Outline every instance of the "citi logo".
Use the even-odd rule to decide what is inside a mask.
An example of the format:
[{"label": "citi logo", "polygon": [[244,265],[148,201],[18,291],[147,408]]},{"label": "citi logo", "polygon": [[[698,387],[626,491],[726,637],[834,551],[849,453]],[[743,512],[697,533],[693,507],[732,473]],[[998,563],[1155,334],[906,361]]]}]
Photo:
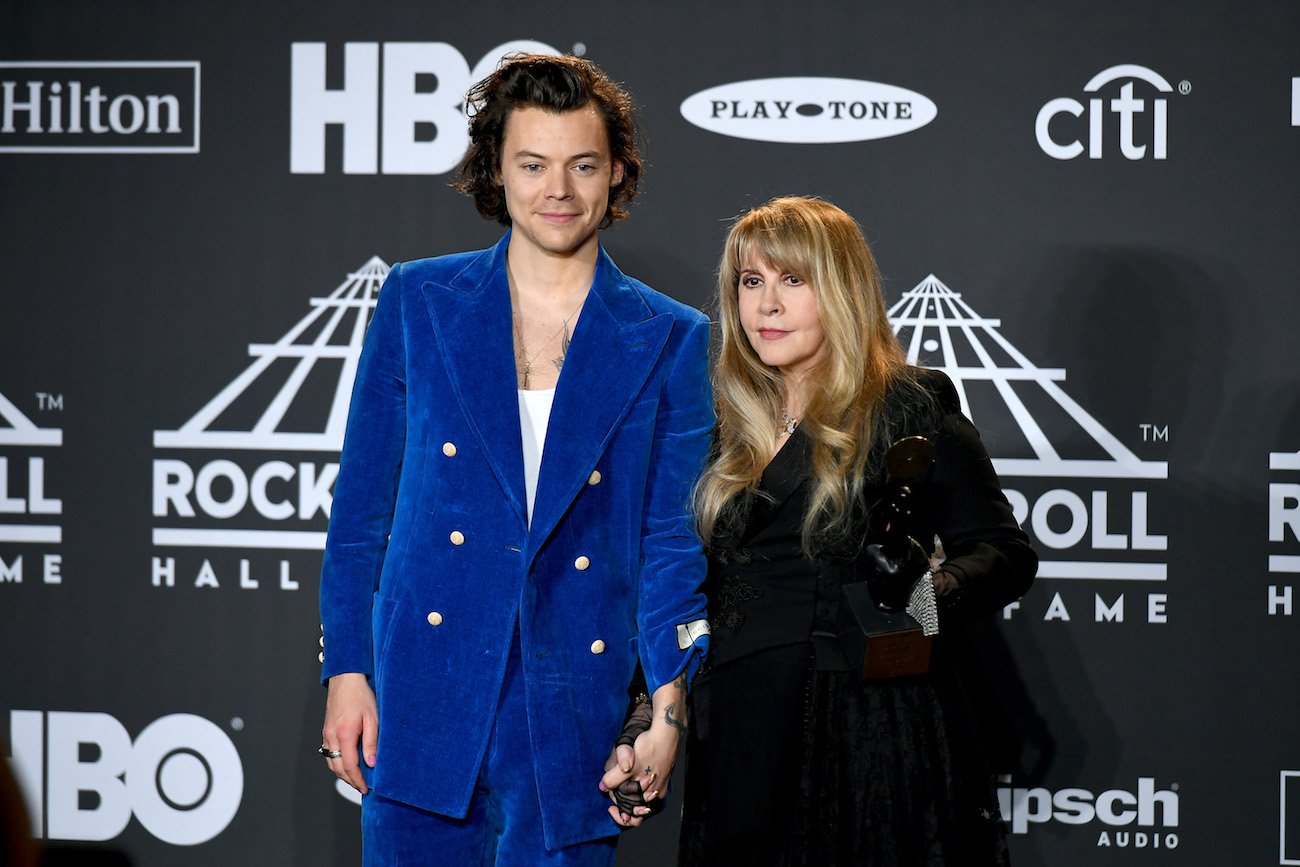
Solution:
[{"label": "citi logo", "polygon": [[229,825],[241,804],[244,782],[241,758],[229,737],[212,721],[190,714],[170,714],[151,723],[133,740],[119,721],[106,713],[15,710],[9,713],[10,762],[31,813],[33,836],[54,840],[103,841],[114,839],[124,831],[133,815],[150,834],[165,842],[180,846],[196,845],[212,839]]},{"label": "citi logo", "polygon": [[[366,330],[390,266],[374,256],[325,297],[311,298],[309,312],[274,343],[249,344],[250,364],[177,429],[154,431],[154,446],[160,452],[153,462],[153,545],[162,548],[237,549],[266,552],[319,552],[323,549],[352,388]],[[288,559],[260,565],[245,557],[216,567],[206,556],[190,573],[195,587],[220,587],[224,579],[250,591],[272,581],[284,590],[299,590]],[[155,587],[175,587],[179,570],[174,556],[154,556],[151,580]],[[298,564],[317,572],[319,558],[312,564]]]},{"label": "citi logo", "polygon": [[83,62],[79,61],[36,62],[0,61],[0,152],[23,153],[198,153],[200,138],[200,64],[196,61]]},{"label": "citi logo", "polygon": [[1031,825],[1042,825],[1053,822],[1069,825],[1087,825],[1095,821],[1111,828],[1126,828],[1134,825],[1150,830],[1125,832],[1101,830],[1097,843],[1098,847],[1133,848],[1176,848],[1178,844],[1177,828],[1179,821],[1179,797],[1176,783],[1167,789],[1157,790],[1154,777],[1139,777],[1136,792],[1120,789],[1112,789],[1097,793],[1081,788],[1064,788],[1054,792],[1044,787],[1014,788],[1008,785],[1000,786],[997,791],[1003,819],[1009,823],[1013,834],[1027,834]]},{"label": "citi logo", "polygon": [[935,119],[938,109],[930,99],[916,92],[893,85],[853,79],[810,77],[794,77],[751,80],[714,86],[686,98],[679,107],[683,118],[702,129],[735,138],[782,143],[841,143],[885,138],[917,130]]},{"label": "citi logo", "polygon": [[[1089,159],[1102,159],[1108,143],[1118,142],[1120,153],[1128,160],[1152,159],[1163,160],[1168,157],[1168,99],[1158,94],[1172,94],[1173,88],[1164,77],[1145,67],[1129,63],[1108,68],[1094,76],[1083,88],[1085,93],[1096,94],[1084,103],[1069,97],[1053,98],[1041,108],[1036,118],[1035,131],[1039,146],[1047,155],[1060,160],[1074,159],[1084,153],[1082,118],[1086,117],[1086,149]],[[1099,92],[1118,81],[1123,81],[1116,96],[1106,99]],[[1136,94],[1135,85],[1141,85],[1143,92],[1154,94],[1149,98]],[[1190,83],[1183,81],[1178,88],[1184,94],[1190,91]]]},{"label": "citi logo", "polygon": [[[62,445],[62,432],[59,428],[39,427],[12,402],[0,393],[0,585],[23,583],[25,578],[48,584],[62,584],[62,557],[55,546],[62,543],[61,517],[64,503],[56,494],[57,488],[47,480],[47,463],[53,450]],[[62,410],[62,395],[38,394],[39,408],[48,411]]]},{"label": "citi logo", "polygon": [[327,87],[326,43],[292,43],[291,52],[290,172],[296,174],[320,174],[326,171],[326,128],[333,125],[342,127],[342,171],[346,174],[438,175],[457,167],[469,145],[465,97],[470,86],[490,74],[505,55],[520,52],[559,54],[554,48],[534,40],[516,40],[500,45],[486,53],[472,69],[461,52],[445,42],[395,42],[383,44],[381,68],[379,43],[354,41],[344,45],[342,70],[333,70],[343,87]]}]

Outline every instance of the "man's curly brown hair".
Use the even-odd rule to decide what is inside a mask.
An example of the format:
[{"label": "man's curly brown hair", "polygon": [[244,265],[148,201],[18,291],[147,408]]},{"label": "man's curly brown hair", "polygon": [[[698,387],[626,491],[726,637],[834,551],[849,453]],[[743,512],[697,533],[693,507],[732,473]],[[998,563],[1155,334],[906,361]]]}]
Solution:
[{"label": "man's curly brown hair", "polygon": [[623,180],[610,188],[607,211],[599,226],[603,229],[628,216],[626,205],[636,196],[643,166],[636,141],[633,107],[630,95],[590,61],[573,56],[519,54],[510,57],[491,75],[474,85],[467,95],[466,108],[472,115],[469,128],[470,146],[459,168],[454,188],[473,197],[478,211],[483,217],[511,226],[503,188],[499,180],[506,120],[513,109],[534,106],[551,112],[567,112],[593,105],[604,119],[611,156],[623,164]]}]

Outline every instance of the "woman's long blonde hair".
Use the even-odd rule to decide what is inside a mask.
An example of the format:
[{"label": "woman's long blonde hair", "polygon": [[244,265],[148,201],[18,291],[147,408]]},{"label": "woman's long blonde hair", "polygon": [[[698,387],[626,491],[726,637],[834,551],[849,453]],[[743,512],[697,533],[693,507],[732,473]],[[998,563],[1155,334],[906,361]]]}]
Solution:
[{"label": "woman's long blonde hair", "polygon": [[749,341],[740,322],[737,297],[740,271],[753,259],[799,276],[811,286],[824,334],[825,354],[807,378],[808,395],[800,427],[812,443],[812,490],[803,529],[803,548],[811,552],[815,539],[834,538],[848,529],[864,484],[873,431],[886,389],[897,379],[908,376],[905,356],[888,321],[877,264],[859,226],[846,212],[827,201],[808,197],[776,198],[740,216],[728,234],[718,272],[718,314],[721,321],[721,345],[713,376],[719,429],[715,452],[695,490],[698,528],[706,543],[739,505],[741,492],[755,490],[778,436],[778,419],[786,400],[781,372],[763,363]]}]

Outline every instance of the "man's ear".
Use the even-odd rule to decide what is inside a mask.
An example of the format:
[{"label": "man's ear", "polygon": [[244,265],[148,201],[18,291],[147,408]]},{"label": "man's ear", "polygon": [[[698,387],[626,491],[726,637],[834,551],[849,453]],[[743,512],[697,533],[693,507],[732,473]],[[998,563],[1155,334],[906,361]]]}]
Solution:
[{"label": "man's ear", "polygon": [[622,160],[614,160],[612,164],[610,187],[618,186],[622,181],[624,176],[624,164]]}]

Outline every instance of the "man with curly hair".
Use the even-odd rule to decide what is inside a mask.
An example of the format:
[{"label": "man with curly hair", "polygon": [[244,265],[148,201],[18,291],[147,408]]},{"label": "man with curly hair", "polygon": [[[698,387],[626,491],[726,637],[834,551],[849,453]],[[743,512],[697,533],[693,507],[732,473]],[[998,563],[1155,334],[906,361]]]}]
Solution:
[{"label": "man with curly hair", "polygon": [[[320,585],[327,704],[321,751],[334,773],[361,791],[365,863],[611,865],[619,826],[637,825],[663,795],[684,727],[685,686],[708,646],[701,584],[705,568],[689,502],[714,423],[707,373],[708,322],[703,315],[622,274],[601,247],[598,233],[626,215],[642,174],[628,94],[590,62],[574,57],[523,55],[510,58],[469,92],[470,144],[456,187],[473,197],[480,214],[509,228],[494,248],[396,264],[381,291],[358,368]],[[648,729],[610,753],[622,726],[638,664],[653,712]],[[630,788],[650,806],[609,798]]]}]

